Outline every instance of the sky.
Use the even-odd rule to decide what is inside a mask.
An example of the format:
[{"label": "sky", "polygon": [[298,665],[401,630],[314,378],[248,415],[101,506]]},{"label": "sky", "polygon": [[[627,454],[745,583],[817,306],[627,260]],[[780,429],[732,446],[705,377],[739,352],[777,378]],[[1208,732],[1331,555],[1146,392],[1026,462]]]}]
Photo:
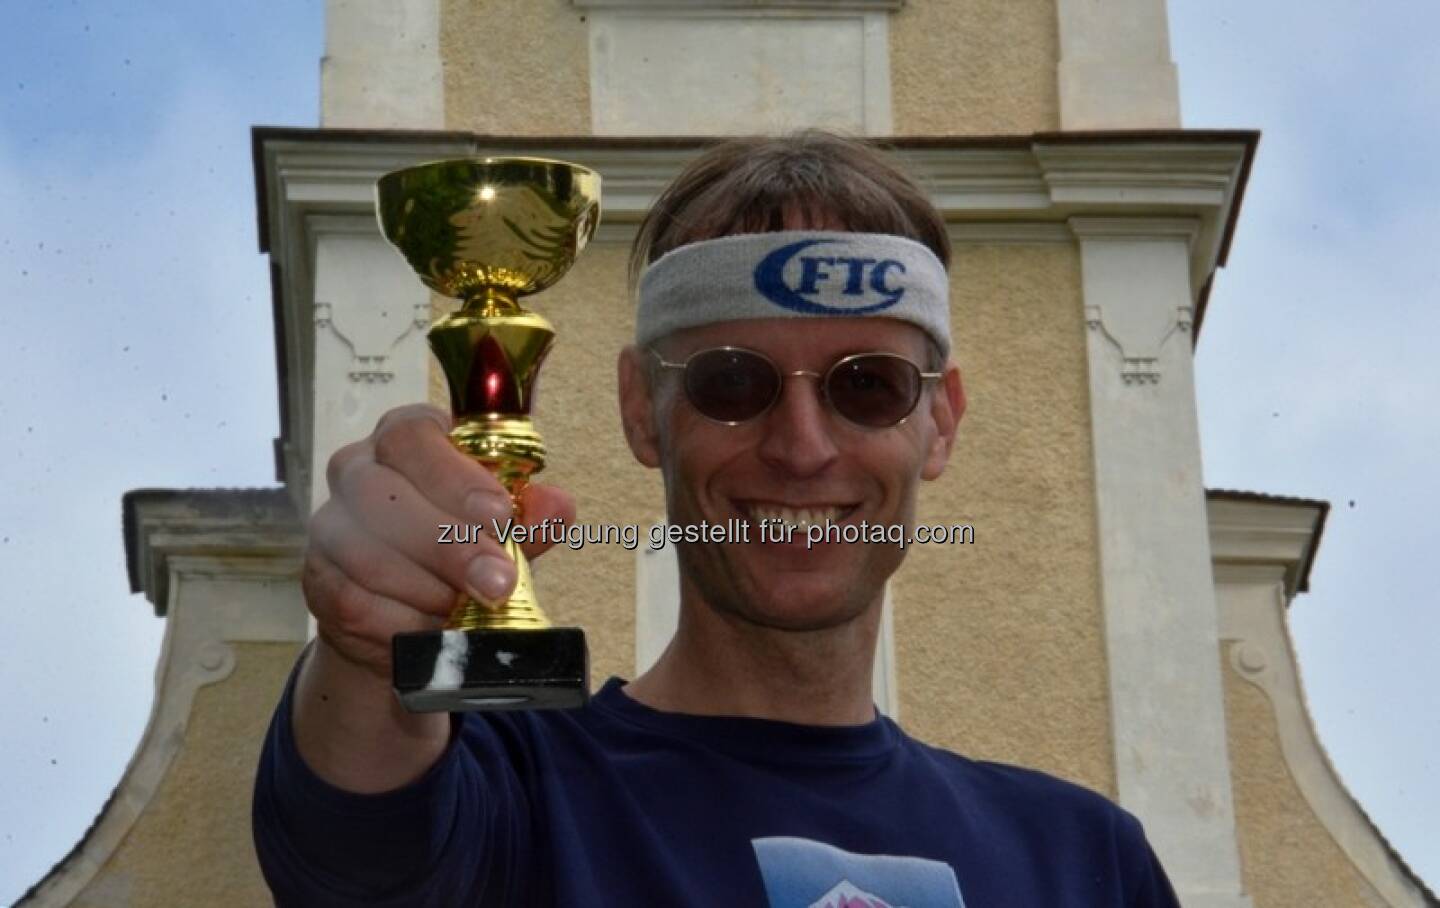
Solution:
[{"label": "sky", "polygon": [[[142,487],[272,486],[271,439],[279,432],[267,266],[257,247],[249,134],[252,124],[316,126],[324,23],[318,0],[235,4],[10,1],[0,46],[0,587],[6,597],[0,663],[0,904],[9,904],[73,847],[119,779],[148,719],[163,625],[142,595],[128,593],[119,511],[124,491]],[[1307,592],[1292,604],[1290,622],[1312,718],[1341,778],[1400,853],[1435,888],[1440,888],[1440,714],[1432,693],[1440,687],[1440,623],[1426,567],[1439,539],[1440,487],[1432,468],[1440,437],[1433,409],[1440,396],[1439,255],[1440,161],[1440,63],[1433,49],[1440,9],[1426,0],[1257,4],[1235,0],[1170,0],[1170,25],[1186,127],[1259,128],[1263,134],[1228,265],[1215,280],[1196,359],[1206,485],[1326,499],[1334,505]]]}]

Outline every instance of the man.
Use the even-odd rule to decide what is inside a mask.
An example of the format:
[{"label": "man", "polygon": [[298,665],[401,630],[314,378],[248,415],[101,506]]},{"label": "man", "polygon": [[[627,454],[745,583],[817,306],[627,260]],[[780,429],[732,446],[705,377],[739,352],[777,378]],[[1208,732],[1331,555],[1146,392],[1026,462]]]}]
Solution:
[{"label": "man", "polygon": [[[388,644],[393,633],[439,626],[459,589],[492,601],[507,594],[516,576],[492,539],[469,546],[434,546],[436,525],[504,518],[509,508],[496,482],[447,443],[447,417],[430,407],[403,408],[385,415],[370,438],[336,453],[328,477],[333,498],[313,516],[304,590],[320,632],[282,699],[264,749],[255,798],[256,842],[263,868],[281,904],[326,905],[909,906],[1175,906],[1176,899],[1135,818],[1097,794],[1034,771],[971,760],[918,743],[874,710],[869,691],[884,585],[903,559],[903,546],[882,542],[805,544],[809,526],[910,527],[919,484],[944,470],[965,404],[950,352],[946,227],[918,187],[868,146],[818,132],[724,143],[700,157],[659,199],[638,234],[632,272],[640,276],[636,343],[618,359],[623,431],[637,460],[662,471],[671,524],[745,522],[755,530],[750,543],[680,544],[681,608],[677,634],[654,667],[630,683],[611,678],[583,710],[445,715],[408,715],[389,690]],[[523,502],[526,520],[573,519],[573,502],[557,489],[532,485]]]}]

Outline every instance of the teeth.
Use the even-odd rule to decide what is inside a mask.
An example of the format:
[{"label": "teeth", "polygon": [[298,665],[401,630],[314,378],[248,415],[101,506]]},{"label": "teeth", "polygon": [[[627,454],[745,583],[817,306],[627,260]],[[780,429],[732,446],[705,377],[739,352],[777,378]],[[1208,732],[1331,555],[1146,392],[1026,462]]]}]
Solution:
[{"label": "teeth", "polygon": [[775,505],[758,503],[751,505],[749,509],[752,520],[759,521],[768,520],[774,523],[786,525],[804,530],[811,526],[822,526],[828,521],[833,523],[838,520],[844,509],[836,506],[803,508],[793,508]]}]

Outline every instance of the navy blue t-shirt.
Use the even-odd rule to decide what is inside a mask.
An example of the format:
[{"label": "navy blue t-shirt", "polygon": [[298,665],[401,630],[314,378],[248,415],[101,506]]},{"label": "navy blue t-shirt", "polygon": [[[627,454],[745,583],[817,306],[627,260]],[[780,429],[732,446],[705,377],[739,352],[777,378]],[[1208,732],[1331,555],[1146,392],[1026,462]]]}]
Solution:
[{"label": "navy blue t-shirt", "polygon": [[743,906],[751,908],[1062,908],[1066,906],[1178,906],[1176,898],[1135,817],[1094,792],[1036,771],[966,758],[919,743],[884,716],[862,726],[816,727],[753,718],[692,716],[654,711],[629,697],[614,677],[580,710],[471,714],[456,719],[450,744],[437,764],[417,783],[387,794],[354,796],[324,783],[301,761],[291,733],[291,692],[288,686],[263,747],[254,802],[254,830],[261,866],[280,906],[458,906]]}]

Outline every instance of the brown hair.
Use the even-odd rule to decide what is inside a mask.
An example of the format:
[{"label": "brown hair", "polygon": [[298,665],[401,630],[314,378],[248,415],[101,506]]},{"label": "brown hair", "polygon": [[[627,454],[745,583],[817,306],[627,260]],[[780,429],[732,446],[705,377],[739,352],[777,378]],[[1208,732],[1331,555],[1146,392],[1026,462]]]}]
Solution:
[{"label": "brown hair", "polygon": [[774,232],[786,229],[829,229],[896,235],[927,245],[948,270],[951,249],[944,221],[916,182],[896,165],[893,159],[869,143],[819,130],[807,130],[780,137],[752,137],[727,140],[710,148],[686,167],[658,198],[642,222],[631,253],[630,272],[632,287],[646,266],[673,249],[699,241],[739,234]]}]

